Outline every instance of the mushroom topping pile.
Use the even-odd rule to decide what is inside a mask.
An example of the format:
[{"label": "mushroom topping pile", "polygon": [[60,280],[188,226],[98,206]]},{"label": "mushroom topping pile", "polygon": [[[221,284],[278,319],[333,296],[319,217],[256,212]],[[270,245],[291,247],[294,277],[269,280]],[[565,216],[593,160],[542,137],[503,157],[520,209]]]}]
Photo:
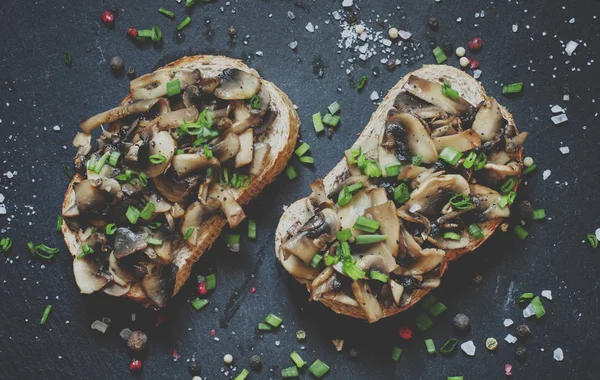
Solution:
[{"label": "mushroom topping pile", "polygon": [[341,178],[339,186],[327,193],[321,179],[311,184],[312,194],[309,201],[314,216],[302,226],[291,229],[282,247],[284,267],[294,276],[310,282],[311,299],[335,301],[350,307],[360,307],[370,322],[383,318],[386,309],[404,307],[410,304],[412,295],[420,289],[434,288],[439,285],[444,259],[451,253],[459,253],[474,249],[493,232],[500,220],[509,216],[522,169],[522,145],[528,133],[517,133],[516,127],[503,117],[500,106],[493,98],[486,98],[482,104],[471,105],[447,83],[436,83],[412,75],[397,97],[379,136],[363,139],[345,154],[347,166],[346,179]]},{"label": "mushroom topping pile", "polygon": [[[262,88],[260,78],[250,73],[236,69],[226,69],[219,76],[207,77],[199,70],[179,69],[163,69],[130,81],[131,98],[127,103],[83,121],[74,142],[78,149],[75,164],[80,175],[74,182],[63,212],[68,228],[76,235],[81,251],[75,258],[74,271],[77,283],[84,294],[99,291],[118,296],[140,288],[155,307],[163,307],[172,295],[177,266],[173,264],[178,254],[201,243],[204,223],[210,222],[212,216],[222,214],[233,229],[246,217],[237,200],[239,195],[267,165],[271,146],[262,138],[277,116],[267,90]],[[104,124],[108,126],[102,130],[96,149],[92,148],[91,132]]]}]

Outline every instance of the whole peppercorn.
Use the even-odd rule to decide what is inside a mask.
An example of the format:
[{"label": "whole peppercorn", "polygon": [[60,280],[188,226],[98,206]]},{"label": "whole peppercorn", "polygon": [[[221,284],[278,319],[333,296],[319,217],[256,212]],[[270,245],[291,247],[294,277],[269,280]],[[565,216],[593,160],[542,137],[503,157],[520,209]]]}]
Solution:
[{"label": "whole peppercorn", "polygon": [[360,353],[359,349],[354,347],[353,349],[352,347],[349,353],[350,359],[354,360],[358,360],[360,356]]},{"label": "whole peppercorn", "polygon": [[142,367],[142,363],[140,360],[136,359],[135,359],[130,363],[129,368],[132,373],[138,373],[141,371]]},{"label": "whole peppercorn", "polygon": [[561,93],[564,95],[569,95],[571,93],[571,89],[569,84],[566,81],[561,87]]},{"label": "whole peppercorn", "polygon": [[461,332],[466,332],[469,330],[470,326],[470,322],[469,317],[464,314],[460,313],[456,314],[453,320],[453,323],[456,329]]},{"label": "whole peppercorn", "polygon": [[443,43],[442,48],[446,54],[451,54],[453,51],[454,50],[453,45],[451,42],[447,41]]},{"label": "whole peppercorn", "polygon": [[200,365],[194,361],[193,361],[188,364],[188,370],[190,374],[195,376],[200,374]]},{"label": "whole peppercorn", "polygon": [[117,56],[114,56],[110,61],[110,68],[114,75],[115,74],[122,74],[124,71],[124,61],[121,57]]},{"label": "whole peppercorn", "polygon": [[478,286],[479,285],[482,283],[483,279],[483,277],[479,274],[478,274],[474,276],[472,282],[473,280],[474,285]]},{"label": "whole peppercorn", "polygon": [[262,367],[262,363],[261,358],[257,355],[252,355],[249,360],[250,362],[250,366],[252,369],[257,371],[261,369]]},{"label": "whole peppercorn", "polygon": [[147,336],[144,332],[140,331],[133,331],[129,337],[127,343],[128,347],[133,351],[137,352],[142,351],[146,348],[147,340]]},{"label": "whole peppercorn", "polygon": [[135,79],[136,77],[136,72],[134,67],[130,65],[127,71],[127,75],[129,78],[130,79]]},{"label": "whole peppercorn", "polygon": [[522,324],[517,327],[516,332],[517,337],[522,339],[526,339],[532,336],[532,334],[531,330],[528,325],[524,324]]},{"label": "whole peppercorn", "polygon": [[429,28],[433,31],[437,31],[439,29],[439,25],[438,20],[434,17],[430,17],[428,20],[428,24]]},{"label": "whole peppercorn", "polygon": [[475,52],[479,51],[482,48],[483,44],[482,39],[478,37],[474,38],[468,43],[469,50]]},{"label": "whole peppercorn", "polygon": [[115,18],[115,14],[111,11],[110,10],[106,10],[102,13],[101,18],[101,19],[105,25],[109,26],[113,26]]},{"label": "whole peppercorn", "polygon": [[515,353],[517,360],[522,361],[524,361],[527,357],[527,351],[525,347],[520,347],[516,349]]},{"label": "whole peppercorn", "polygon": [[228,28],[228,34],[231,38],[232,37],[236,36],[237,31],[236,30],[233,26],[232,26]]}]

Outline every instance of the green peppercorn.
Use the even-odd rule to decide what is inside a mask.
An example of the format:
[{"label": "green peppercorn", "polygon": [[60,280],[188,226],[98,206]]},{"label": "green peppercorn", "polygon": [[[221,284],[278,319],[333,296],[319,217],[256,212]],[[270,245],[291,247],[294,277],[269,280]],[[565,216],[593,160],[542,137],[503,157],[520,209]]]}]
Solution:
[{"label": "green peppercorn", "polygon": [[526,339],[530,337],[531,337],[532,333],[531,330],[528,325],[524,324],[522,324],[517,327],[516,332],[517,337],[522,339]]},{"label": "green peppercorn", "polygon": [[453,322],[454,325],[457,330],[464,333],[468,331],[470,327],[470,322],[469,318],[465,314],[459,313],[454,317]]},{"label": "green peppercorn", "polygon": [[354,360],[358,360],[360,356],[360,352],[358,348],[351,348],[350,352],[349,353],[350,359]]},{"label": "green peppercorn", "polygon": [[442,48],[446,54],[450,54],[454,51],[453,44],[450,42],[448,41],[443,43]]},{"label": "green peppercorn", "polygon": [[527,351],[525,347],[520,347],[516,349],[515,353],[517,360],[522,361],[524,361],[527,357]]},{"label": "green peppercorn", "polygon": [[306,338],[306,332],[303,330],[298,330],[296,333],[296,337],[298,341],[304,341]]},{"label": "green peppercorn", "polygon": [[262,362],[260,357],[257,355],[252,355],[249,360],[250,360],[250,367],[254,370],[260,370],[262,366]]},{"label": "green peppercorn", "polygon": [[492,337],[488,338],[487,337],[485,344],[487,349],[491,351],[495,350],[498,346],[498,343],[496,339]]},{"label": "green peppercorn", "polygon": [[196,363],[197,362],[193,361],[188,364],[188,371],[189,371],[191,375],[200,375],[200,364]]}]

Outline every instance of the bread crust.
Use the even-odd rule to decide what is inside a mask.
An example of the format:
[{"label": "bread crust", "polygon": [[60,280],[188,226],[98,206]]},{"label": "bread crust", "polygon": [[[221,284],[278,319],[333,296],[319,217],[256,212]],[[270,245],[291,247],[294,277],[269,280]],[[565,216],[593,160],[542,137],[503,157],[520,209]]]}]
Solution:
[{"label": "bread crust", "polygon": [[[253,177],[249,187],[233,190],[237,202],[243,206],[247,204],[282,172],[293,153],[299,132],[300,120],[293,104],[286,94],[271,82],[261,78],[261,88],[267,89],[271,97],[271,106],[277,112],[277,116],[272,126],[267,131],[261,141],[269,143],[271,147],[268,160],[264,169],[258,176]],[[212,245],[220,234],[227,221],[222,215],[215,215],[204,222],[200,230],[203,232],[196,247],[183,243],[174,250],[173,264],[178,267],[174,289],[173,296],[177,294],[189,277],[193,266]],[[176,68],[181,69],[198,69],[207,77],[218,75],[225,69],[234,68],[245,71],[260,77],[256,71],[239,60],[223,56],[200,55],[196,56],[187,56],[166,65],[158,69]],[[65,242],[74,260],[81,249],[81,244],[76,233],[63,222],[62,231]],[[129,292],[122,296],[148,306],[154,304],[146,295],[139,284],[133,284]],[[73,185],[83,179],[82,175],[76,174],[71,181],[65,194],[62,210],[66,210],[69,198],[74,192]],[[131,100],[131,93],[121,101],[122,105]]]},{"label": "bread crust", "polygon": [[[393,107],[394,101],[411,75],[436,82],[441,79],[450,83],[454,89],[457,89],[463,98],[472,104],[479,104],[488,97],[482,85],[472,77],[460,70],[449,66],[435,65],[424,65],[422,68],[407,74],[389,91],[377,109],[372,115],[367,125],[354,144],[354,148],[369,137],[378,136],[386,121],[388,110]],[[281,218],[276,231],[275,242],[275,254],[281,263],[284,259],[282,246],[289,228],[296,222],[305,223],[311,215],[308,198],[303,198],[290,205],[285,211]],[[445,272],[450,262],[457,259],[466,253],[474,250],[486,241],[495,231],[503,220],[497,220],[484,221],[479,227],[484,231],[484,238],[474,241],[468,246],[460,249],[448,250],[440,266],[440,278]],[[327,194],[342,182],[349,170],[346,160],[342,159],[323,179],[325,190]],[[319,301],[337,313],[352,317],[366,320],[367,316],[360,306],[352,306],[333,300],[320,298]],[[412,294],[409,303],[401,307],[383,308],[383,318],[399,313],[411,307],[424,297],[432,289],[415,289]],[[506,108],[500,105],[501,112],[505,120],[517,130],[513,117]],[[309,292],[312,281],[292,275],[296,280],[305,285]],[[523,154],[522,147],[517,155],[522,162]],[[520,184],[516,184],[515,191]]]}]

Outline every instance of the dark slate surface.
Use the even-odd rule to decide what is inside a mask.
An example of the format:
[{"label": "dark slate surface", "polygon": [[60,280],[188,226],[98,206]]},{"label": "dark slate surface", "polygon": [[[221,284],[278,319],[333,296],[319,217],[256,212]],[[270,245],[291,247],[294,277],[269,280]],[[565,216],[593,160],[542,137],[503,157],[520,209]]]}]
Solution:
[{"label": "dark slate surface", "polygon": [[[128,379],[130,354],[118,334],[124,327],[145,329],[151,339],[142,379],[189,379],[186,361],[196,352],[205,379],[233,378],[255,353],[263,357],[264,369],[248,378],[279,378],[279,369],[292,365],[288,354],[297,349],[308,362],[321,358],[332,367],[329,379],[440,379],[461,374],[467,379],[502,379],[505,363],[512,363],[515,379],[599,379],[598,343],[599,283],[597,273],[600,257],[582,242],[584,235],[598,228],[599,133],[596,100],[600,85],[595,53],[599,50],[598,1],[573,1],[562,7],[558,1],[358,1],[357,18],[380,32],[393,25],[413,33],[412,40],[421,44],[425,57],[412,66],[403,65],[389,73],[377,56],[357,64],[350,76],[338,64],[358,54],[345,50],[338,55],[336,45],[341,29],[328,13],[341,8],[341,1],[221,1],[192,9],[193,22],[179,42],[173,32],[176,24],[157,13],[159,5],[176,11],[178,21],[186,14],[183,5],[173,1],[122,2],[115,29],[107,29],[99,20],[104,5],[94,1],[3,1],[0,11],[2,46],[0,100],[0,191],[9,214],[0,216],[1,235],[14,238],[14,248],[0,261],[0,366],[2,379]],[[510,234],[500,234],[451,267],[436,295],[449,309],[437,319],[435,327],[409,342],[399,342],[396,327],[411,322],[420,308],[371,326],[336,315],[318,304],[308,304],[306,291],[288,277],[273,256],[273,233],[283,206],[309,193],[309,181],[328,172],[377,107],[368,99],[373,89],[383,94],[403,75],[425,63],[432,63],[431,45],[449,41],[464,46],[474,36],[482,36],[486,46],[477,56],[483,69],[482,84],[514,113],[518,126],[531,134],[525,148],[542,169],[530,176],[522,193],[539,207],[544,207],[551,220],[527,227],[532,235],[523,243]],[[71,261],[54,227],[67,181],[60,166],[70,163],[75,150],[69,146],[80,120],[116,105],[128,91],[128,79],[111,76],[107,60],[119,54],[141,74],[181,56],[200,53],[222,54],[243,59],[284,90],[297,105],[302,121],[302,138],[310,144],[318,163],[311,169],[294,162],[300,176],[293,182],[280,177],[247,208],[248,217],[258,220],[258,241],[242,241],[242,251],[234,255],[219,240],[194,271],[199,274],[216,267],[219,285],[207,309],[197,313],[185,302],[194,292],[193,280],[163,314],[166,322],[155,328],[156,315],[129,303],[100,296],[80,296],[71,273]],[[524,344],[530,354],[526,362],[517,364],[513,346],[502,339],[524,320],[515,301],[523,291],[539,292],[552,289],[554,301],[543,300],[548,314],[542,321],[529,321],[534,337]],[[459,352],[452,357],[428,357],[422,340],[431,336],[439,347],[452,333],[451,318],[458,311],[471,316],[473,331],[460,341],[472,339],[478,348],[474,359]],[[309,117],[335,100],[342,104],[342,124],[332,140],[314,134]],[[124,37],[127,25],[147,27],[158,24],[164,32],[164,44],[136,46]],[[62,249],[51,263],[30,257],[25,246],[30,239]],[[253,329],[271,311],[285,318],[283,330],[260,337]],[[551,124],[549,104],[567,106],[569,122],[558,127]],[[502,97],[500,84],[524,80],[524,94],[511,98]],[[114,324],[104,336],[90,329],[91,322],[109,316]],[[491,335],[500,340],[500,348],[494,353],[485,352],[484,340]],[[573,57],[565,56],[562,45],[570,40],[582,41]],[[571,103],[562,102],[559,88],[567,80],[573,91]],[[399,364],[388,359],[392,345],[399,345],[405,350]],[[224,353],[233,354],[238,372],[223,368]],[[357,93],[352,86],[362,74],[370,78],[364,91]],[[438,33],[427,30],[426,19],[435,15],[441,24]],[[46,326],[38,322],[46,303],[54,307]],[[346,338],[344,353],[337,353],[330,341],[335,338]],[[306,329],[309,339],[302,345],[294,337],[297,329]],[[349,347],[361,349],[360,362],[348,360]],[[66,68],[61,54],[67,49],[73,57],[73,68]],[[565,361],[553,361],[552,350],[563,347]],[[477,288],[470,281],[477,272],[483,274],[483,283]],[[226,28],[236,26],[239,37],[230,41]],[[309,21],[320,28],[313,34],[304,29]],[[171,356],[174,348],[184,357],[176,363]],[[504,328],[503,318],[513,318],[515,326]],[[553,172],[545,182],[541,176],[545,168]],[[559,153],[560,146],[570,146],[569,155]],[[297,53],[286,45],[297,39]],[[293,22],[286,15],[290,9],[298,16]],[[457,57],[451,56],[448,63],[458,65]],[[137,313],[137,322],[131,322],[131,312]],[[317,74],[319,66],[325,70],[321,79]],[[484,9],[485,18],[473,17]],[[209,335],[214,328],[219,342]],[[7,171],[18,173],[8,179]]]}]

